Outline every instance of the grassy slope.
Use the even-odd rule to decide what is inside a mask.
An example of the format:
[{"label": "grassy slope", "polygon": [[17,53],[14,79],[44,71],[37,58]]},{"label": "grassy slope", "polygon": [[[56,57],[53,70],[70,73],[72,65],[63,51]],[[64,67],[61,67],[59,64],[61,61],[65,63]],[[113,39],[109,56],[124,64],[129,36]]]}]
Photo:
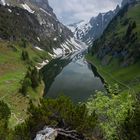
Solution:
[{"label": "grassy slope", "polygon": [[[140,91],[140,63],[139,61],[136,63],[127,67],[121,67],[119,62],[118,59],[113,59],[109,65],[104,66],[100,63],[102,62],[94,56],[91,56],[90,53],[87,57],[88,60],[97,67],[99,73],[103,76],[106,81],[110,84],[118,83],[123,89],[123,91],[126,90],[131,89],[136,92]],[[137,42],[140,42],[140,13],[139,15],[140,8],[140,4],[137,4],[137,5],[133,7],[126,13],[125,18],[130,18],[136,21],[136,24],[137,26],[135,30],[138,34],[137,37],[138,37]],[[111,39],[114,32],[115,30],[116,35],[120,38],[122,38],[126,31],[126,26],[122,26],[121,24],[116,24],[116,25],[113,31],[110,32],[108,29],[107,31],[109,31],[104,34],[107,41]],[[111,31],[111,28],[110,29]]]},{"label": "grassy slope", "polygon": [[128,67],[120,67],[117,61],[112,61],[109,65],[105,66],[102,65],[100,61],[96,58],[90,55],[88,55],[87,58],[87,60],[91,63],[96,66],[98,71],[108,84],[113,85],[117,83],[121,88],[124,93],[124,90],[128,91],[129,90],[137,92],[140,91],[140,63],[137,63]]},{"label": "grassy slope", "polygon": [[[30,89],[27,97],[22,96],[20,92],[19,94],[19,89],[21,86],[21,80],[23,80],[27,70],[27,64],[21,60],[21,50],[23,50],[19,47],[18,43],[12,43],[17,50],[18,51],[14,51],[12,48],[8,47],[6,47],[10,44],[8,42],[0,41],[0,100],[4,100],[9,106],[11,110],[12,114],[10,121],[10,125],[8,126],[12,127],[21,122],[27,117],[26,110],[28,106],[29,99],[31,99],[36,102],[38,101],[38,100],[42,95],[44,87],[43,82],[36,90]],[[30,59],[33,61],[34,65],[38,64],[37,63],[37,62],[41,62],[44,59],[50,59],[50,58],[46,52],[36,50],[29,45],[30,47],[29,46],[26,50],[28,51]]]},{"label": "grassy slope", "polygon": [[[139,43],[140,37],[140,13],[139,15],[140,9],[140,4],[136,4],[136,5],[128,9],[128,13],[127,11],[122,18],[118,17],[120,18],[116,18],[118,19],[113,21],[112,22],[109,26],[104,34],[105,35],[105,39],[108,39],[108,41],[113,39],[114,35],[117,37],[122,39],[126,32],[128,26],[124,26],[122,23],[127,19],[131,19],[131,21],[135,21],[136,23],[136,27],[133,32],[137,31],[136,32],[138,33],[137,37],[139,38],[137,39]],[[114,25],[115,23],[115,27]]]}]

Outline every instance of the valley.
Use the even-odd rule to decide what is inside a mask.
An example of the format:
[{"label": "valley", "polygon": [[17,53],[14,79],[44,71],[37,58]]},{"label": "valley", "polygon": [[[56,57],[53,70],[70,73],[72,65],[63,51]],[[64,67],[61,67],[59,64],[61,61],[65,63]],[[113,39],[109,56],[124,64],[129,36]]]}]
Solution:
[{"label": "valley", "polygon": [[[50,6],[48,0],[0,0],[0,140],[140,140],[140,134],[140,61],[140,0],[123,0],[119,3],[115,3],[110,0],[110,5],[114,3],[114,6],[105,12],[97,12],[103,5],[97,5],[96,16],[91,16],[88,22],[84,14],[85,20],[69,16],[80,9],[70,3],[63,10],[58,3],[56,11]],[[79,6],[86,3],[83,1],[76,6]],[[66,8],[74,10],[72,13]],[[68,20],[71,24],[65,25],[68,21],[64,20]],[[60,9],[65,13],[61,15]],[[69,17],[65,17],[67,12]],[[78,8],[75,10],[72,6]],[[88,11],[91,10],[89,5]],[[65,21],[64,24],[60,22]]]}]

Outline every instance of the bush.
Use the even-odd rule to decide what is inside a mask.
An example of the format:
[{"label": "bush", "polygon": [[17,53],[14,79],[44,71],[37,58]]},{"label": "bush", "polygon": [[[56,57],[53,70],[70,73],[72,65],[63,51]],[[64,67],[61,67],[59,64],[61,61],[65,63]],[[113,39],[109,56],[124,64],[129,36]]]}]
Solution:
[{"label": "bush", "polygon": [[25,77],[22,83],[22,86],[20,90],[21,93],[25,96],[26,96],[28,89],[31,85],[31,80],[30,79],[26,77],[26,79]]},{"label": "bush", "polygon": [[134,101],[132,96],[128,93],[125,93],[119,94],[119,90],[117,94],[117,86],[115,90],[110,88],[108,89],[111,89],[109,95],[106,95],[106,93],[100,92],[99,91],[95,97],[90,99],[87,103],[87,107],[89,111],[90,115],[94,109],[96,114],[97,114],[98,118],[98,127],[100,128],[103,135],[105,139],[110,140],[124,140],[121,136],[121,128],[122,122],[124,122],[128,115],[128,111],[132,112],[133,110],[133,105]]},{"label": "bush", "polygon": [[32,86],[31,84],[32,88],[34,88],[38,87],[38,86],[41,80],[40,75],[36,68],[34,67],[31,71],[30,80],[31,78]]},{"label": "bush", "polygon": [[129,42],[132,38],[132,32],[135,27],[136,29],[136,23],[137,22],[133,21],[131,22],[130,22],[127,28],[127,30],[125,36],[126,42]]},{"label": "bush", "polygon": [[8,121],[10,117],[11,113],[11,112],[8,106],[7,107],[7,103],[6,105],[3,101],[0,101],[0,140],[6,140],[7,134],[8,136],[8,130],[9,132],[8,127]]},{"label": "bush", "polygon": [[21,57],[23,61],[28,61],[29,59],[29,55],[27,51],[23,50],[21,56]]},{"label": "bush", "polygon": [[[80,134],[86,135],[90,134],[91,137],[94,127],[95,129],[97,117],[94,111],[90,116],[88,113],[88,111],[85,105],[83,104],[74,104],[69,98],[62,96],[60,97],[56,99],[42,99],[40,102],[40,107],[38,107],[34,106],[32,102],[30,102],[30,107],[28,111],[30,115],[30,117],[25,123],[21,125],[16,128],[16,134],[19,138],[20,137],[23,135],[23,139],[21,140],[26,140],[26,136],[28,136],[29,139],[33,139],[36,135],[36,133],[42,129],[45,125],[52,127],[61,128],[72,130],[77,130],[77,132],[82,133]],[[24,135],[26,135],[25,137],[24,139]]]},{"label": "bush", "polygon": [[26,48],[27,46],[27,40],[25,39],[21,39],[21,46],[22,48]]},{"label": "bush", "polygon": [[20,91],[24,96],[27,94],[29,86],[30,87],[34,89],[36,89],[40,83],[41,82],[41,78],[40,74],[35,67],[33,68],[31,68],[29,67],[26,75],[23,81],[22,80],[22,85]]},{"label": "bush", "polygon": [[128,116],[125,120],[122,125],[123,129],[122,130],[122,134],[126,140],[140,140],[140,100],[138,97],[137,100],[134,105],[134,109],[133,112],[128,111]]}]

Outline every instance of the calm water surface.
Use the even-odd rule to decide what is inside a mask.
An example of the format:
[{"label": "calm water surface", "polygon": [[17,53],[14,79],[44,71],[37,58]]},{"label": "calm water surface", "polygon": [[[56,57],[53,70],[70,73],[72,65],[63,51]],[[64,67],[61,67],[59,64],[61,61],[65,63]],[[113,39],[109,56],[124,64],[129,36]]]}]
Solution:
[{"label": "calm water surface", "polygon": [[65,95],[70,97],[73,101],[78,102],[86,101],[91,95],[94,95],[96,90],[104,90],[104,85],[100,77],[97,72],[95,67],[92,66],[84,59],[85,51],[81,51],[61,58],[56,59],[51,61],[49,65],[45,66],[42,71],[43,71],[44,79],[46,87],[45,90],[45,97],[48,98],[48,97],[55,98],[61,95]]}]

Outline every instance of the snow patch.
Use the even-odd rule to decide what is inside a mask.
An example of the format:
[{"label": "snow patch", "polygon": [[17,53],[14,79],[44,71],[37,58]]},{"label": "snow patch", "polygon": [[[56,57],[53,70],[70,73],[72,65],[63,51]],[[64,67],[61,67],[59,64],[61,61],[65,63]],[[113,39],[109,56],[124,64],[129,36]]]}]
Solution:
[{"label": "snow patch", "polygon": [[13,11],[10,9],[7,10],[11,13]]},{"label": "snow patch", "polygon": [[40,51],[44,51],[44,50],[37,46],[35,46],[36,49]]},{"label": "snow patch", "polygon": [[81,21],[83,22],[80,22],[76,24],[69,25],[68,28],[74,33],[74,37],[80,40],[84,39],[83,38],[88,32],[92,27],[92,26],[89,22],[85,21]]},{"label": "snow patch", "polygon": [[57,41],[57,38],[52,39],[55,41]]},{"label": "snow patch", "polygon": [[5,0],[0,0],[0,2],[3,3],[1,4],[5,6],[6,4]]},{"label": "snow patch", "polygon": [[38,63],[38,66],[35,67],[39,70],[43,68],[43,67],[49,63],[49,61],[48,60],[44,60],[42,63]]},{"label": "snow patch", "polygon": [[35,11],[34,11],[25,3],[26,4],[21,4],[24,9],[33,14]]},{"label": "snow patch", "polygon": [[61,48],[54,49],[53,47],[53,51],[56,56],[59,56],[63,55],[63,49]]},{"label": "snow patch", "polygon": [[37,38],[37,39],[40,43],[40,38],[38,37]]},{"label": "snow patch", "polygon": [[42,8],[39,9],[48,15],[51,16],[52,16],[52,15]]}]

